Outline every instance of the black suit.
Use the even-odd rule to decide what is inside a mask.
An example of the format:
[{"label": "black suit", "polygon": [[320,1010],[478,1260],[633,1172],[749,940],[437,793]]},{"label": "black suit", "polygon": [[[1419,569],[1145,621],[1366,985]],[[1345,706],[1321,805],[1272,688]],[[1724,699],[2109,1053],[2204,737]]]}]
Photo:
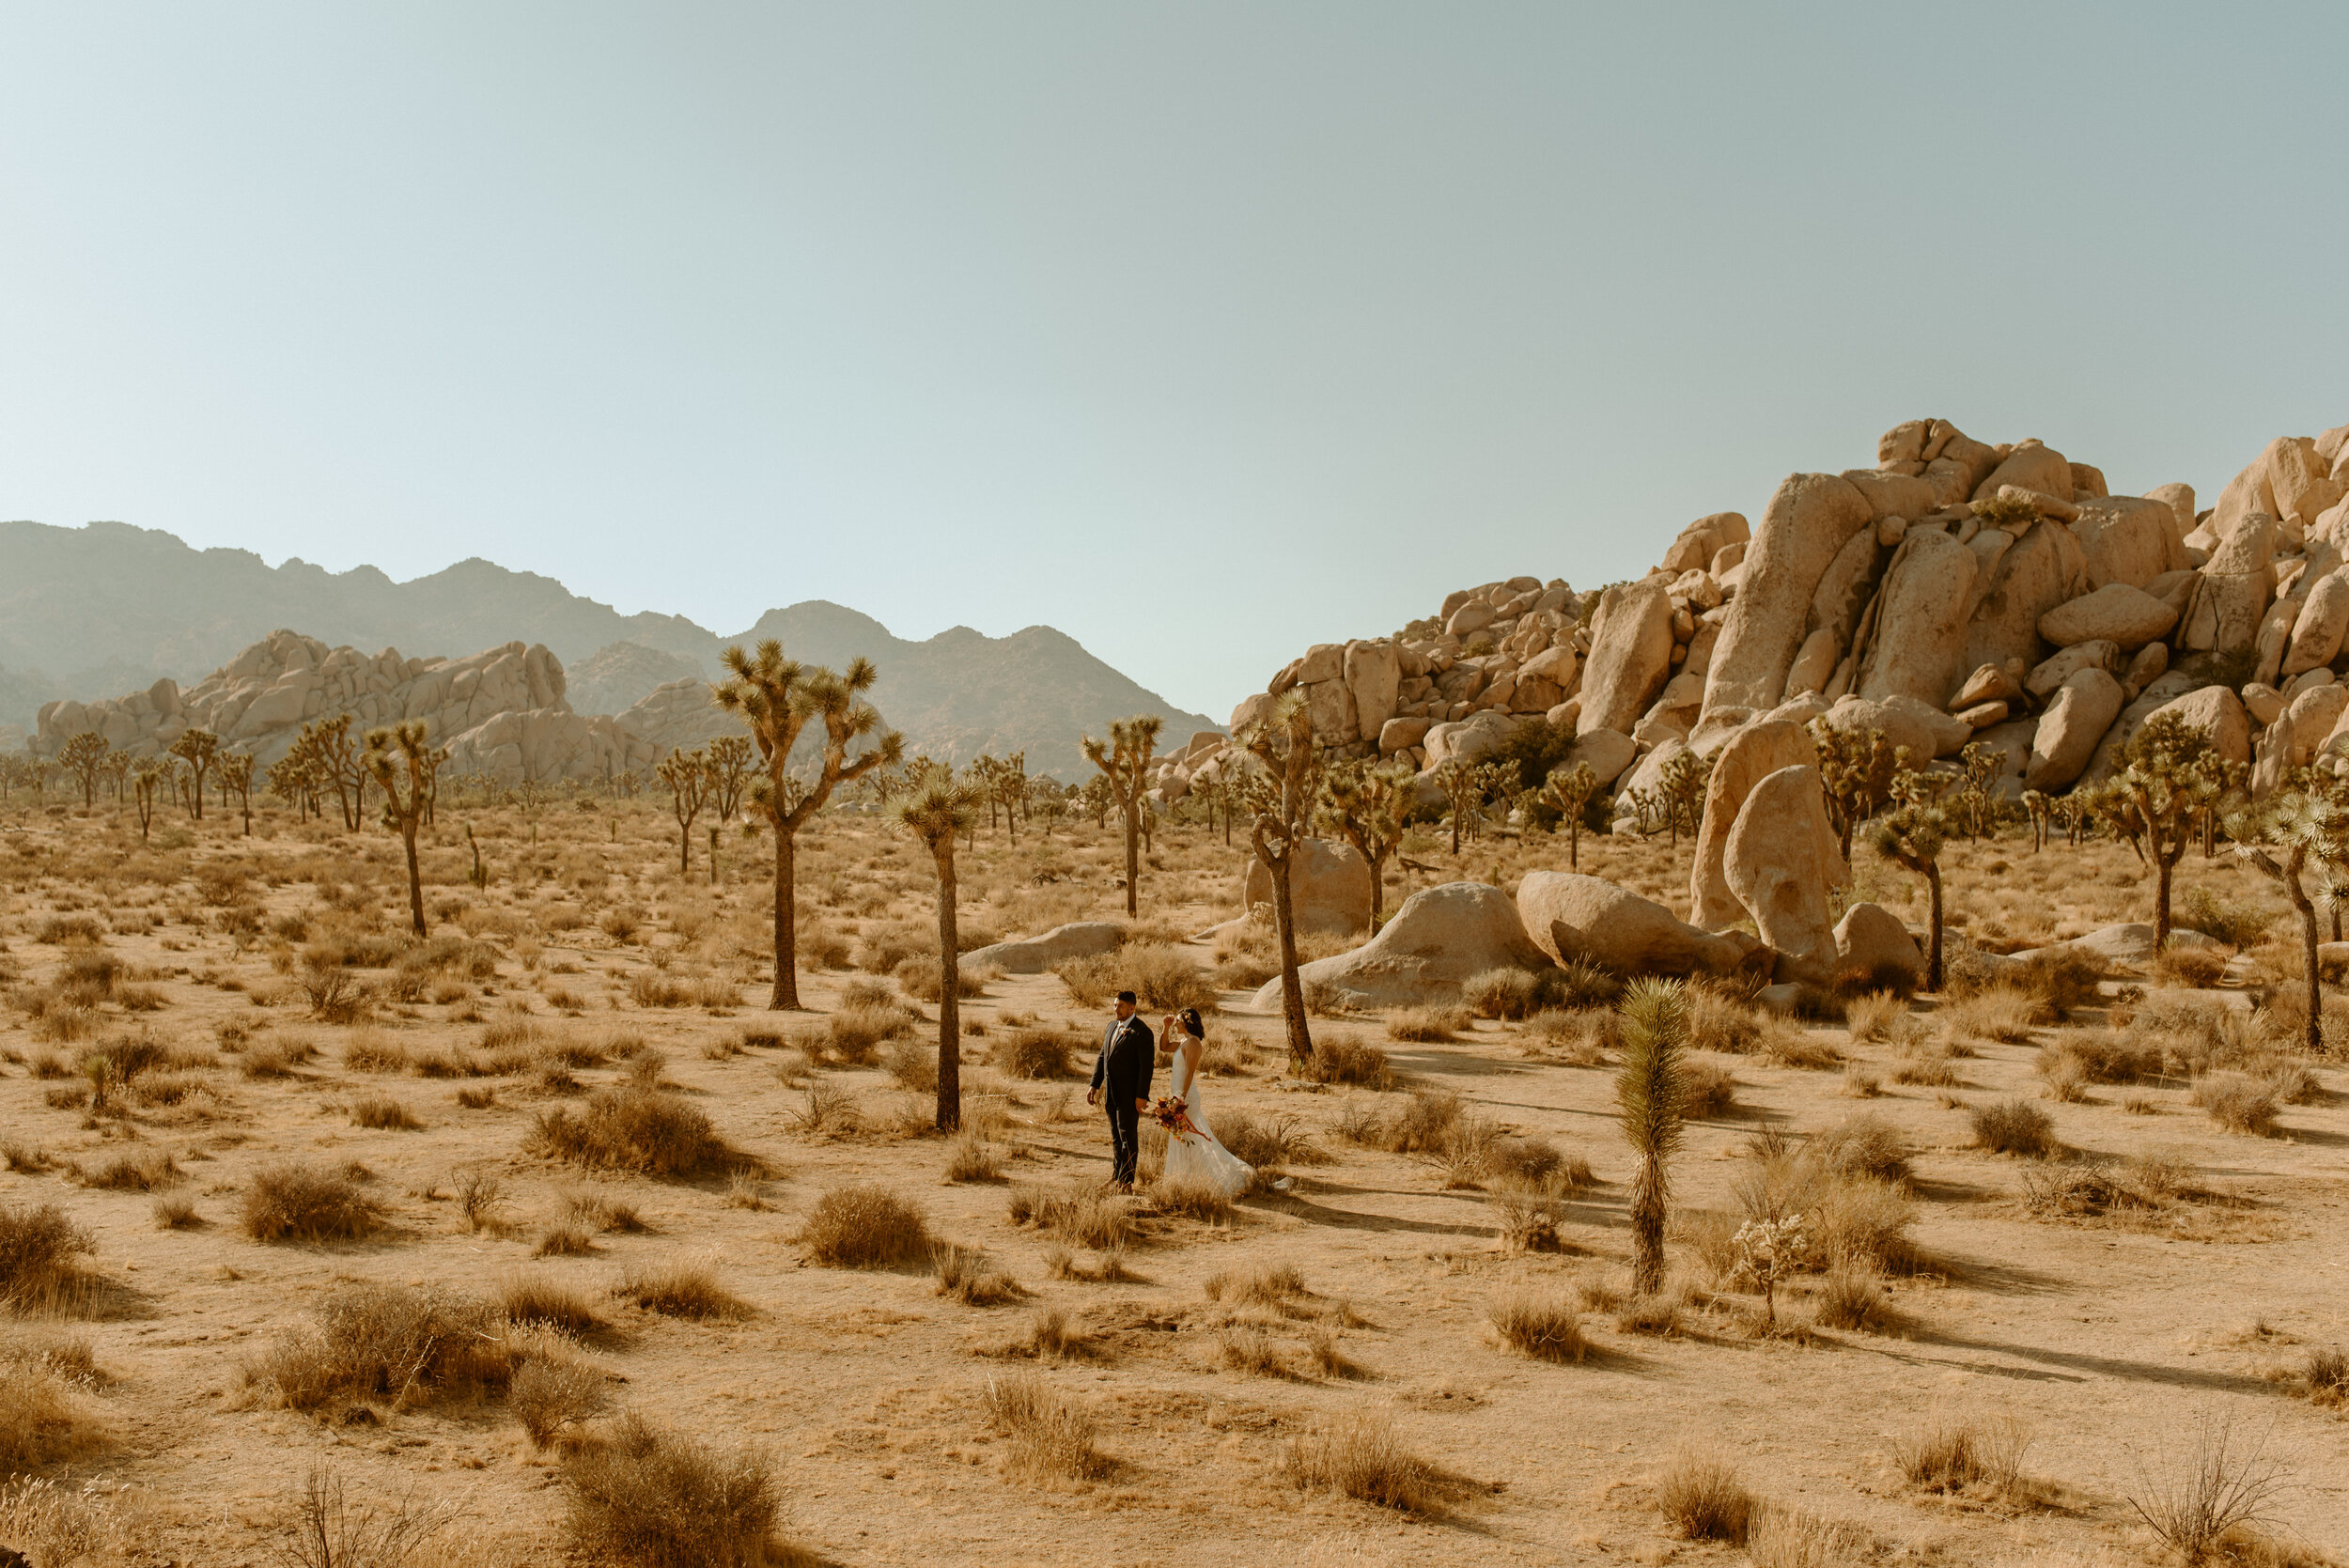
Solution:
[{"label": "black suit", "polygon": [[1112,1130],[1115,1181],[1129,1185],[1135,1180],[1139,1145],[1139,1114],[1136,1102],[1149,1100],[1157,1044],[1153,1033],[1138,1015],[1105,1030],[1105,1045],[1096,1062],[1092,1088],[1102,1093]]}]

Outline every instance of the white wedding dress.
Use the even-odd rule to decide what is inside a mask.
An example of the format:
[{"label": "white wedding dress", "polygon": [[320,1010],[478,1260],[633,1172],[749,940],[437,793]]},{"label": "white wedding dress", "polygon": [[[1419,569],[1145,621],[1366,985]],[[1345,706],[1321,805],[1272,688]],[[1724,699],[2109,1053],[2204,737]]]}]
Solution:
[{"label": "white wedding dress", "polygon": [[1204,1111],[1196,1082],[1180,1051],[1173,1055],[1170,1095],[1184,1101],[1189,1121],[1199,1130],[1196,1135],[1170,1131],[1163,1176],[1170,1183],[1208,1186],[1234,1199],[1247,1191],[1256,1175],[1255,1169],[1232,1155],[1219,1142]]}]

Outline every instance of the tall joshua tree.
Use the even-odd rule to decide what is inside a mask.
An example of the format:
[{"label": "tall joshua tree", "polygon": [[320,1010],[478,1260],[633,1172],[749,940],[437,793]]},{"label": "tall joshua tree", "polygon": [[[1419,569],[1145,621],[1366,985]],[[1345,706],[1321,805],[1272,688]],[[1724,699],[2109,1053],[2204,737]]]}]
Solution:
[{"label": "tall joshua tree", "polygon": [[103,770],[112,747],[102,735],[93,732],[84,732],[69,738],[58,753],[57,763],[79,781],[85,792],[86,808],[93,807],[99,778]]},{"label": "tall joshua tree", "polygon": [[[763,768],[749,787],[750,813],[774,831],[774,982],[770,1007],[796,1009],[800,1006],[796,982],[795,862],[796,835],[840,784],[853,782],[878,767],[894,766],[903,753],[903,737],[894,731],[877,734],[868,749],[852,760],[848,746],[880,732],[880,717],[862,697],[878,676],[873,664],[859,656],[842,673],[785,660],[781,642],[768,638],[748,655],[739,646],[727,647],[723,658],[729,677],[713,690],[717,704],[747,722]],[[820,724],[825,738],[814,781],[794,780],[787,769],[793,747],[811,722]]]},{"label": "tall joshua tree", "polygon": [[1571,768],[1560,768],[1548,777],[1537,799],[1558,808],[1569,832],[1569,868],[1579,871],[1579,835],[1583,813],[1598,784],[1596,773],[1586,760],[1575,764]]},{"label": "tall joshua tree", "polygon": [[2217,754],[2206,735],[2174,714],[2160,713],[2148,720],[2123,748],[2123,766],[2111,785],[2119,809],[2155,871],[2155,950],[2165,950],[2171,929],[2171,888],[2174,866],[2196,837],[2204,814],[2217,802],[2224,785],[2223,771],[2213,765]]},{"label": "tall joshua tree", "polygon": [[1615,1083],[1622,1132],[1638,1163],[1631,1188],[1628,1212],[1634,1239],[1634,1287],[1641,1296],[1659,1293],[1665,1281],[1663,1247],[1670,1196],[1669,1161],[1681,1146],[1684,1129],[1685,1089],[1683,1065],[1688,1038],[1687,1001],[1680,983],[1648,978],[1634,983],[1620,1004],[1623,1047]]},{"label": "tall joshua tree", "polygon": [[256,765],[254,756],[248,753],[228,753],[220,757],[221,784],[224,794],[224,807],[227,796],[233,792],[238,800],[242,816],[244,836],[251,836],[252,826],[251,795]]},{"label": "tall joshua tree", "polygon": [[1126,906],[1129,918],[1138,912],[1137,893],[1143,794],[1145,777],[1163,722],[1159,716],[1139,715],[1112,722],[1107,742],[1088,736],[1081,740],[1085,757],[1097,767],[1107,781],[1112,800],[1123,816],[1126,855]]},{"label": "tall joshua tree", "polygon": [[1303,854],[1325,765],[1324,753],[1313,735],[1310,711],[1302,692],[1294,690],[1276,700],[1263,719],[1240,737],[1240,744],[1265,766],[1248,770],[1246,802],[1252,815],[1251,841],[1253,854],[1270,872],[1283,984],[1283,1007],[1288,1052],[1293,1063],[1310,1063],[1313,1051],[1299,970],[1291,880],[1292,864]]},{"label": "tall joshua tree", "polygon": [[1318,816],[1325,829],[1338,832],[1361,854],[1370,866],[1373,929],[1383,924],[1383,865],[1403,840],[1412,799],[1408,786],[1413,774],[1408,764],[1374,764],[1363,758],[1331,764],[1327,772]]},{"label": "tall joshua tree", "polygon": [[2313,1054],[2325,1050],[2321,980],[2318,957],[2319,931],[2316,906],[2303,877],[2313,862],[2319,866],[2336,866],[2349,861],[2349,812],[2325,796],[2292,788],[2278,792],[2255,806],[2229,817],[2224,827],[2239,857],[2280,886],[2295,910],[2301,926],[2306,985],[2305,1048]]},{"label": "tall joshua tree", "polygon": [[1948,821],[1938,806],[1916,800],[1878,818],[1870,827],[1870,843],[1878,855],[1926,879],[1929,894],[1929,938],[1925,988],[1938,992],[1943,984],[1942,887],[1937,860],[1948,837]]},{"label": "tall joshua tree", "polygon": [[949,768],[936,768],[921,771],[911,782],[911,793],[897,805],[895,815],[902,825],[932,853],[938,877],[937,908],[941,993],[939,1025],[936,1126],[943,1133],[959,1128],[959,951],[957,924],[956,839],[973,826],[981,787],[956,779]]},{"label": "tall joshua tree", "polygon": [[754,750],[750,737],[739,736],[716,737],[704,748],[708,759],[711,799],[720,824],[729,823],[739,812],[744,789],[753,772]]},{"label": "tall joshua tree", "polygon": [[680,873],[689,873],[692,824],[708,800],[713,781],[713,771],[706,750],[691,751],[674,750],[657,765],[657,774],[672,794],[674,814],[680,826]]},{"label": "tall joshua tree", "polygon": [[167,758],[142,758],[133,765],[129,779],[144,843],[148,839],[158,798],[176,777],[177,765]]},{"label": "tall joshua tree", "polygon": [[417,841],[419,828],[433,793],[436,775],[447,753],[428,745],[427,726],[421,721],[407,721],[392,727],[370,730],[365,737],[362,764],[384,795],[384,825],[398,831],[405,846],[412,930],[419,939],[428,935],[423,907]]},{"label": "tall joshua tree", "polygon": [[213,732],[191,727],[181,732],[168,749],[170,753],[185,761],[189,771],[191,815],[194,819],[201,820],[206,776],[219,757],[219,738]]}]

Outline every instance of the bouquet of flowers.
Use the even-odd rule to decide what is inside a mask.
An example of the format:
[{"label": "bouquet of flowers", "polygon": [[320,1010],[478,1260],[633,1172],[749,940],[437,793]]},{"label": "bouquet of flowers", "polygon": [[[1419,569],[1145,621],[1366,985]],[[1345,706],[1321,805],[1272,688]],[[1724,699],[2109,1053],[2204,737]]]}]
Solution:
[{"label": "bouquet of flowers", "polygon": [[1188,1116],[1184,1100],[1171,1096],[1157,1100],[1151,1110],[1151,1116],[1174,1136],[1201,1136]]}]

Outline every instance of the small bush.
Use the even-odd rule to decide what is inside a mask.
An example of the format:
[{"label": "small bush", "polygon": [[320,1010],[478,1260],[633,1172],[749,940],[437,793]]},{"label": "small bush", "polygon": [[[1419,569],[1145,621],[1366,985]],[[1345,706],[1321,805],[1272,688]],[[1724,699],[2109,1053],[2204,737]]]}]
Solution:
[{"label": "small bush", "polygon": [[1220,994],[1217,986],[1189,953],[1172,943],[1136,940],[1112,953],[1061,964],[1053,970],[1073,1002],[1088,1011],[1100,1008],[1120,989],[1135,990],[1142,1007],[1155,1012],[1174,1012],[1192,1007],[1212,1012]]},{"label": "small bush", "polygon": [[2024,1100],[2011,1099],[1976,1105],[1969,1113],[1976,1145],[1995,1153],[2046,1158],[2060,1147],[2054,1135],[2052,1119],[2046,1110]]},{"label": "small bush", "polygon": [[31,1561],[63,1563],[81,1559],[81,1551],[54,1550],[47,1556],[22,1502],[29,1499],[32,1478],[14,1474],[76,1459],[109,1447],[109,1435],[101,1416],[86,1397],[92,1372],[86,1342],[45,1342],[13,1337],[0,1341],[0,1473],[15,1483],[0,1491],[0,1536],[32,1551]]},{"label": "small bush", "polygon": [[672,1094],[631,1083],[596,1092],[579,1115],[562,1106],[541,1110],[522,1141],[526,1152],[593,1168],[634,1171],[663,1177],[690,1177],[730,1170],[749,1163],[720,1138],[707,1114]]},{"label": "small bush", "polygon": [[2207,948],[2171,946],[2156,956],[2153,968],[2153,976],[2158,984],[2193,988],[2210,988],[2218,986],[2225,973],[2228,962],[2223,955]]},{"label": "small bush", "polygon": [[1471,1027],[1472,1016],[1466,1008],[1455,1006],[1398,1007],[1388,1015],[1385,1027],[1390,1039],[1407,1043],[1439,1043],[1453,1040],[1457,1033]]},{"label": "small bush", "polygon": [[241,1202],[240,1219],[244,1233],[258,1242],[295,1240],[313,1242],[357,1238],[372,1234],[381,1223],[381,1207],[350,1175],[288,1160],[260,1169],[252,1175]]},{"label": "small bush", "polygon": [[568,1427],[581,1424],[602,1411],[608,1404],[608,1381],[605,1374],[583,1361],[568,1357],[535,1355],[511,1377],[506,1401],[535,1449],[543,1450]]},{"label": "small bush", "polygon": [[1735,1107],[1735,1080],[1728,1070],[1713,1063],[1700,1061],[1688,1061],[1684,1065],[1681,1078],[1683,1113],[1692,1117],[1718,1117]]},{"label": "small bush", "polygon": [[1904,1013],[1902,998],[1890,992],[1875,991],[1853,998],[1845,1003],[1844,1019],[1847,1030],[1855,1042],[1877,1041],[1889,1037],[1893,1021]]},{"label": "small bush", "polygon": [[400,1102],[386,1094],[361,1096],[351,1107],[350,1121],[353,1126],[375,1129],[410,1130],[420,1128],[423,1124]]},{"label": "small bush", "polygon": [[494,1305],[505,1321],[520,1326],[548,1327],[571,1337],[590,1333],[603,1326],[603,1321],[582,1293],[543,1272],[520,1271],[501,1281],[493,1297]]},{"label": "small bush", "polygon": [[1979,1486],[1995,1496],[2008,1495],[2017,1483],[2029,1436],[2012,1420],[1981,1425],[1951,1420],[1937,1415],[1894,1443],[1893,1459],[1906,1480],[1921,1489],[1946,1494],[1961,1493]]},{"label": "small bush", "polygon": [[1675,1459],[1658,1485],[1658,1506],[1663,1517],[1688,1540],[1719,1540],[1735,1545],[1745,1544],[1756,1501],[1730,1467],[1717,1457],[1686,1452]]},{"label": "small bush", "polygon": [[1011,1077],[1026,1079],[1051,1079],[1071,1077],[1070,1056],[1074,1046],[1066,1034],[1048,1029],[1027,1027],[1015,1030],[991,1054],[989,1063]]},{"label": "small bush", "polygon": [[1087,1479],[1107,1472],[1111,1463],[1095,1447],[1095,1423],[1080,1407],[1053,1391],[1034,1373],[990,1378],[983,1395],[989,1424],[1009,1442],[1009,1467],[1015,1475],[1036,1479]]},{"label": "small bush", "polygon": [[1301,1486],[1333,1491],[1365,1502],[1408,1514],[1439,1513],[1441,1499],[1434,1469],[1406,1450],[1389,1417],[1362,1411],[1338,1419],[1320,1429],[1293,1439],[1286,1463],[1291,1478]]},{"label": "small bush", "polygon": [[1761,1018],[1750,1006],[1702,986],[1687,990],[1688,1043],[1695,1048],[1732,1054],[1749,1054],[1761,1047],[1765,1033]]},{"label": "small bush", "polygon": [[267,1405],[309,1411],[343,1400],[381,1399],[401,1406],[423,1404],[444,1394],[505,1386],[512,1368],[507,1349],[492,1332],[490,1311],[480,1302],[442,1293],[383,1284],[354,1284],[340,1289],[315,1308],[313,1325],[281,1333],[268,1349],[242,1369],[242,1379]]},{"label": "small bush", "polygon": [[1126,1205],[1114,1196],[1087,1183],[1054,1188],[1021,1183],[1011,1189],[1007,1206],[1008,1216],[1015,1224],[1034,1224],[1079,1245],[1104,1251],[1122,1249],[1135,1239],[1136,1228]]},{"label": "small bush", "polygon": [[879,1186],[857,1184],[832,1188],[818,1198],[799,1238],[814,1261],[831,1267],[876,1268],[926,1262],[931,1244],[926,1218],[919,1207]]},{"label": "small bush", "polygon": [[1840,1568],[1872,1560],[1876,1545],[1872,1535],[1858,1527],[1773,1506],[1757,1507],[1750,1520],[1748,1547],[1753,1568]]},{"label": "small bush", "polygon": [[533,1256],[580,1256],[595,1252],[594,1234],[586,1227],[574,1220],[558,1220],[544,1226],[533,1249]]},{"label": "small bush", "polygon": [[92,1239],[53,1203],[36,1207],[0,1207],[0,1303],[19,1312],[31,1312],[55,1305],[79,1279],[77,1257],[92,1250]]},{"label": "small bush", "polygon": [[631,1265],[614,1293],[623,1301],[663,1315],[695,1319],[744,1317],[749,1314],[750,1306],[723,1286],[713,1269],[708,1263],[675,1259]]},{"label": "small bush", "polygon": [[166,1151],[152,1148],[119,1153],[101,1166],[80,1174],[81,1186],[103,1189],[146,1192],[178,1185],[185,1176]]},{"label": "small bush", "polygon": [[686,1563],[719,1568],[787,1568],[813,1563],[812,1558],[776,1539],[779,1501],[770,1460],[755,1449],[720,1450],[689,1437],[661,1431],[633,1413],[622,1419],[609,1441],[583,1447],[564,1467],[565,1533],[571,1548],[584,1560],[644,1568],[682,1568]]},{"label": "small bush", "polygon": [[1237,1305],[1248,1304],[1279,1307],[1310,1294],[1300,1272],[1293,1263],[1274,1265],[1260,1265],[1248,1270],[1226,1269],[1207,1278],[1202,1291],[1210,1300]]},{"label": "small bush", "polygon": [[1516,1291],[1494,1298],[1487,1304],[1487,1316],[1495,1331],[1505,1344],[1528,1357],[1563,1363],[1582,1361],[1589,1348],[1581,1332],[1579,1312],[1566,1301],[1528,1290]]},{"label": "small bush", "polygon": [[1234,1213],[1233,1202],[1221,1188],[1203,1182],[1175,1181],[1162,1177],[1148,1186],[1146,1194],[1155,1210],[1163,1215],[1186,1218],[1210,1224],[1228,1224]]},{"label": "small bush", "polygon": [[2238,1072],[2223,1071],[2203,1078],[2195,1082],[2191,1094],[2192,1102],[2205,1110],[2213,1124],[2226,1130],[2256,1136],[2274,1136],[2279,1107],[2276,1086]]},{"label": "small bush", "polygon": [[1841,1174],[1858,1174],[1894,1184],[1906,1180],[1910,1172],[1910,1151],[1901,1134],[1880,1116],[1864,1112],[1849,1116],[1812,1137],[1807,1148],[1807,1154],[1824,1169]]},{"label": "small bush", "polygon": [[1883,1290],[1875,1277],[1863,1269],[1845,1266],[1832,1269],[1826,1278],[1815,1308],[1815,1320],[1820,1327],[1856,1331],[1870,1327],[1881,1314],[1883,1307]]},{"label": "small bush", "polygon": [[1029,1295],[1007,1271],[993,1264],[982,1250],[940,1243],[932,1249],[931,1259],[938,1295],[951,1296],[968,1306],[988,1306],[1003,1304]]},{"label": "small bush", "polygon": [[1394,1078],[1384,1051],[1351,1035],[1325,1031],[1313,1039],[1311,1062],[1299,1065],[1299,1076],[1324,1084],[1354,1084],[1382,1090],[1391,1087]]},{"label": "small bush", "polygon": [[1536,1011],[1540,993],[1540,977],[1532,970],[1503,968],[1480,971],[1461,986],[1461,1005],[1479,1017],[1521,1021]]}]

